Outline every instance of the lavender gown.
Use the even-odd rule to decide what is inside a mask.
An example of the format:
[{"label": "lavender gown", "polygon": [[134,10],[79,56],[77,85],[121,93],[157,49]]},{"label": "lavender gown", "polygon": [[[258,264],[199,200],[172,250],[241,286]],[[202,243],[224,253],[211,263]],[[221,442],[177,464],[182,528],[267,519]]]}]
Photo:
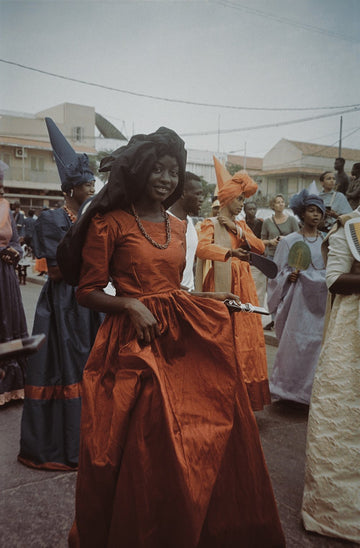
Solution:
[{"label": "lavender gown", "polygon": [[321,253],[322,237],[318,237],[313,243],[306,242],[311,250],[312,261],[307,270],[301,271],[296,283],[287,282],[287,277],[294,270],[287,263],[290,248],[296,241],[303,241],[303,236],[296,231],[283,238],[278,244],[275,255],[274,260],[278,266],[278,274],[276,278],[268,281],[268,304],[270,313],[276,312],[275,329],[279,344],[270,381],[270,389],[272,396],[278,399],[289,400],[305,404],[309,404],[316,365],[319,357],[323,332],[327,293],[327,289],[325,281],[325,268]]}]

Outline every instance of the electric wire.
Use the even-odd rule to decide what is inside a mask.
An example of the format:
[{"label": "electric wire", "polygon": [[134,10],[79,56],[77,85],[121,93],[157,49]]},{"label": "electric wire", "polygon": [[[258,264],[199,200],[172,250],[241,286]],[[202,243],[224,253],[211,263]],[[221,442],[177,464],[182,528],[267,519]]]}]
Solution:
[{"label": "electric wire", "polygon": [[266,12],[246,5],[225,0],[215,0],[214,3],[236,10],[245,12],[269,19],[295,27],[304,30],[314,32],[328,36],[332,38],[336,38],[347,41],[351,43],[358,43],[358,41],[347,35],[305,23],[300,22],[293,19],[277,15],[270,12]]},{"label": "electric wire", "polygon": [[243,127],[241,128],[223,129],[219,129],[200,132],[180,133],[181,137],[203,136],[210,135],[221,135],[240,132],[247,131],[277,127],[295,124],[309,121],[341,115],[346,113],[359,111],[360,107],[353,108],[333,113],[329,113],[315,116],[292,120],[260,125]]},{"label": "electric wire", "polygon": [[295,111],[335,110],[341,108],[350,108],[360,106],[360,103],[349,105],[328,106],[308,107],[257,107],[209,103],[164,97],[128,90],[75,78],[54,73],[5,59],[0,59],[0,62],[38,73],[68,81],[79,83],[85,85],[125,94],[164,102],[181,104],[214,108],[251,111],[272,111],[276,112]]}]

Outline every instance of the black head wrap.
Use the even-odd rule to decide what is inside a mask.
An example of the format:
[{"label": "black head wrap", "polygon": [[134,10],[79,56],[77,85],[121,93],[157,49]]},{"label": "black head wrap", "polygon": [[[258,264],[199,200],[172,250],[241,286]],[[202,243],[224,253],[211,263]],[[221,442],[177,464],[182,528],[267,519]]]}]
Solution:
[{"label": "black head wrap", "polygon": [[81,251],[91,219],[97,212],[102,214],[117,209],[124,209],[130,206],[144,191],[154,164],[160,157],[167,154],[176,158],[179,165],[179,182],[173,194],[165,200],[163,204],[166,209],[179,199],[182,193],[185,177],[186,153],[184,141],[172,130],[161,126],[157,131],[149,135],[141,134],[133,136],[128,144],[118,149],[102,160],[99,171],[110,171],[109,181],[98,194],[94,197],[84,213],[71,228],[58,247],[57,260],[65,281],[72,285],[77,285],[79,280],[81,264]]},{"label": "black head wrap", "polygon": [[[181,197],[185,178],[186,152],[183,141],[174,131],[161,126],[157,131],[149,135],[141,134],[133,136],[127,145],[116,150],[109,156],[104,158],[101,162],[99,172],[110,171],[110,176],[107,184],[94,200],[94,205],[98,204],[101,209],[105,207],[105,211],[117,208],[128,207],[138,196],[142,194],[147,183],[153,166],[160,156],[167,154],[176,158],[179,165],[179,182],[173,194],[163,202],[166,209]],[[109,199],[109,203],[105,197]],[[112,203],[112,207],[108,208]]]}]

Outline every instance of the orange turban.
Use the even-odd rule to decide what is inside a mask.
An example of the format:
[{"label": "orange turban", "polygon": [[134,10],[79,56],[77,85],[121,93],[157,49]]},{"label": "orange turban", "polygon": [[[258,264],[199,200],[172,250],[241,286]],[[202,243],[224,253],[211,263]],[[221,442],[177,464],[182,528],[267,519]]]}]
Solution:
[{"label": "orange turban", "polygon": [[218,185],[218,198],[222,207],[226,205],[239,196],[239,195],[244,194],[246,198],[252,196],[257,190],[257,185],[245,171],[239,171],[232,176],[220,162],[214,156],[214,162]]}]

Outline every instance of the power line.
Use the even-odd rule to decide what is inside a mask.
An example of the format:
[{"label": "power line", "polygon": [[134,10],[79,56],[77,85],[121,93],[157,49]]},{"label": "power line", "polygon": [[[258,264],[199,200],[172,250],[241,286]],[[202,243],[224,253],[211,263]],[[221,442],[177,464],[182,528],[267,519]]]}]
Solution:
[{"label": "power line", "polygon": [[275,123],[258,125],[256,126],[251,126],[240,128],[226,129],[218,131],[218,129],[209,131],[188,133],[181,133],[181,137],[201,136],[219,134],[227,134],[253,130],[270,128],[277,127],[294,124],[325,118],[336,116],[346,113],[360,111],[360,106],[355,106],[357,107],[333,113],[324,114],[316,116]]},{"label": "power line", "polygon": [[334,38],[342,39],[351,43],[358,43],[358,41],[353,39],[347,35],[311,25],[306,23],[302,23],[293,19],[277,15],[270,12],[266,12],[244,5],[240,3],[235,3],[230,1],[224,0],[219,0],[214,3],[230,8],[240,11],[244,11],[268,19],[272,19],[280,23],[282,23],[301,29],[325,35]]},{"label": "power line", "polygon": [[65,80],[120,93],[164,102],[198,106],[213,108],[252,111],[275,111],[279,112],[290,111],[306,111],[329,110],[333,110],[343,108],[350,108],[360,106],[360,104],[333,106],[309,107],[259,107],[239,106],[208,103],[200,102],[157,96],[114,87],[88,81],[58,74],[4,59],[0,59],[0,62],[49,76]]}]

